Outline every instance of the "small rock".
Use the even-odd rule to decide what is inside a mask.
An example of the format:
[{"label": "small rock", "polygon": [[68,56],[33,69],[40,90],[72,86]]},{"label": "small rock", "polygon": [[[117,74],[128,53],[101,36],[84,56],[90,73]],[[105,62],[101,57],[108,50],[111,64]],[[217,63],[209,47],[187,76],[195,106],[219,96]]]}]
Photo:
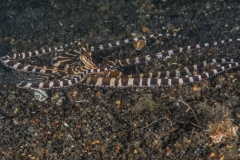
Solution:
[{"label": "small rock", "polygon": [[15,114],[19,113],[18,112],[18,108],[15,108],[14,113]]},{"label": "small rock", "polygon": [[211,6],[211,3],[209,2],[208,1],[205,5],[205,6],[208,10]]},{"label": "small rock", "polygon": [[100,142],[100,140],[96,140],[92,142],[92,145],[99,144]]},{"label": "small rock", "polygon": [[217,155],[213,152],[211,152],[209,156],[212,158],[216,156]]},{"label": "small rock", "polygon": [[11,93],[11,95],[10,93],[7,98],[9,101],[13,101],[17,98],[16,97],[15,95]]},{"label": "small rock", "polygon": [[43,102],[47,100],[48,99],[48,95],[47,92],[41,89],[35,89],[34,96],[35,99],[41,102]]},{"label": "small rock", "polygon": [[146,42],[145,41],[141,39],[142,40],[138,40],[136,43],[135,42],[133,46],[134,46],[136,50],[141,50],[146,44]]},{"label": "small rock", "polygon": [[144,26],[142,28],[142,32],[147,34],[151,31],[150,30],[148,27]]},{"label": "small rock", "polygon": [[95,95],[96,98],[99,98],[101,94],[101,92],[99,90]]},{"label": "small rock", "polygon": [[121,101],[117,100],[116,103],[116,105],[120,105],[121,103]]},{"label": "small rock", "polygon": [[75,106],[76,107],[80,107],[80,103],[76,103]]},{"label": "small rock", "polygon": [[15,125],[19,124],[19,122],[17,118],[14,118],[13,121]]}]

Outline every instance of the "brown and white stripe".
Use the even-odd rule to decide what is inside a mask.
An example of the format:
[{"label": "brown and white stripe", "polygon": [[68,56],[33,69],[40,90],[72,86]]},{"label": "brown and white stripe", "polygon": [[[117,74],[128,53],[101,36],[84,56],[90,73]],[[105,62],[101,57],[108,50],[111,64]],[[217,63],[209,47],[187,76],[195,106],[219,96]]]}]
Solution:
[{"label": "brown and white stripe", "polygon": [[76,65],[77,61],[76,61],[79,57],[80,56],[80,52],[76,50],[73,50],[66,52],[63,54],[54,58],[52,62],[53,65],[59,68],[65,69],[63,68],[67,65],[73,66],[71,65]]},{"label": "brown and white stripe", "polygon": [[77,75],[91,68],[88,68],[84,66],[80,66],[74,65],[76,66],[71,66],[63,68],[59,67],[48,67],[44,66],[40,67],[29,65],[27,65],[20,63],[8,59],[2,62],[6,66],[15,70],[30,73],[34,73],[43,75],[47,75],[51,78],[66,78],[70,76]]},{"label": "brown and white stripe", "polygon": [[71,42],[68,44],[66,44],[62,46],[52,47],[44,49],[41,49],[33,51],[24,52],[17,54],[7,55],[3,57],[2,58],[2,59],[6,58],[11,59],[24,59],[33,57],[37,56],[41,56],[41,55],[50,53],[56,51],[61,50],[68,47],[72,46],[72,45],[77,43],[82,41],[80,40],[82,39],[78,39],[78,40],[73,41],[75,42]]},{"label": "brown and white stripe", "polygon": [[83,83],[88,86],[107,87],[142,87],[161,86],[168,87],[172,86],[181,85],[192,83],[203,80],[208,79],[222,72],[232,68],[237,67],[239,66],[239,62],[234,62],[236,63],[230,63],[225,65],[221,67],[218,67],[212,70],[198,75],[186,77],[176,78],[119,78],[99,77],[89,77],[81,83]]},{"label": "brown and white stripe", "polygon": [[[7,59],[2,61],[2,62],[5,66],[13,69],[16,70],[24,72],[31,73],[44,74],[50,76],[51,74],[53,79],[55,75],[55,78],[67,77],[73,75],[79,74],[84,71],[91,69],[97,69],[98,67],[89,59],[83,54],[80,54],[80,52],[76,51],[73,52],[79,54],[78,55],[85,65],[86,66],[80,66],[82,67],[72,64],[72,62],[69,66],[69,62],[66,58],[66,61],[56,62],[58,65],[51,67],[44,66],[40,67],[29,65],[22,64],[12,60]],[[64,54],[71,54],[72,52],[68,53],[68,52]]]},{"label": "brown and white stripe", "polygon": [[204,68],[210,64],[208,63],[214,63],[218,64],[225,63],[232,63],[235,61],[232,59],[224,59],[215,58],[217,59],[213,59],[205,61],[204,61],[195,65],[188,67],[183,68],[185,69],[170,71],[159,71],[146,73],[138,74],[130,74],[126,75],[122,74],[119,76],[116,77],[118,78],[160,78],[173,77],[177,77],[188,76],[192,74],[193,72]]},{"label": "brown and white stripe", "polygon": [[[89,47],[89,51],[94,52],[92,51],[105,50],[118,47],[126,44],[129,44],[137,42],[140,40],[144,40],[145,42],[150,39],[154,38],[169,37],[174,37],[177,35],[175,34],[171,34],[167,33],[163,34],[159,33],[155,32],[157,33],[150,34],[143,36],[132,38],[123,40],[115,41],[117,42],[108,43],[101,45],[95,46],[91,46]],[[181,37],[180,35],[179,37]]]},{"label": "brown and white stripe", "polygon": [[[157,33],[156,31],[156,33],[138,37],[136,38],[132,38],[118,41],[110,43],[102,44],[104,45],[90,46],[88,47],[91,52],[101,50],[105,50],[118,47],[123,45],[136,42],[140,40],[144,40],[146,41],[152,38],[168,37],[172,37],[176,36],[175,34],[171,34],[167,33],[165,34]],[[16,54],[8,55],[0,58],[2,59],[6,58],[11,59],[21,59],[30,58],[35,56],[39,56],[41,55],[50,53],[56,51],[61,50],[70,46],[72,46],[72,45],[82,41],[82,39],[78,39],[73,42],[60,46],[47,48],[45,49],[41,49],[33,51],[23,52],[19,54]],[[235,38],[237,39],[231,39],[218,41],[211,43],[207,43],[194,45],[190,45],[185,47],[171,50],[168,51],[171,56],[172,51],[175,54],[180,52],[199,48],[215,46],[229,42],[236,41],[240,41],[240,38]],[[163,56],[167,55],[165,54],[167,53],[163,53]],[[181,37],[180,35],[177,37]]]},{"label": "brown and white stripe", "polygon": [[170,56],[170,57],[185,52],[196,49],[204,48],[205,47],[215,47],[213,46],[221,45],[227,42],[238,41],[240,41],[240,38],[238,38],[234,39],[222,40],[221,41],[209,43],[205,43],[193,45],[190,45],[173,49],[167,51],[161,52],[154,54],[143,56],[131,58],[120,60],[116,60],[115,62],[111,61],[104,63],[100,64],[100,66],[123,66],[131,64],[137,64],[142,63],[146,61],[149,61],[158,59],[162,59],[167,57]]},{"label": "brown and white stripe", "polygon": [[17,87],[28,89],[44,89],[61,88],[68,87],[74,85],[83,81],[86,76],[92,73],[99,73],[104,72],[109,70],[109,68],[100,68],[98,69],[92,69],[86,70],[82,72],[78,75],[73,76],[66,79],[50,81],[42,82],[30,82],[24,81],[17,85]]},{"label": "brown and white stripe", "polygon": [[33,73],[49,75],[54,75],[58,77],[59,78],[64,77],[68,75],[69,74],[64,71],[60,70],[57,69],[59,68],[53,67],[45,67],[47,66],[40,67],[29,65],[22,64],[8,59],[3,61],[2,61],[4,65],[15,70],[16,70],[29,73]]},{"label": "brown and white stripe", "polygon": [[[110,61],[106,63],[104,63],[100,66],[106,67],[107,66],[124,66],[124,65],[140,63],[154,59],[161,59],[170,56],[182,53],[182,52],[191,50],[195,49],[199,49],[205,47],[218,46],[216,45],[227,43],[225,42],[240,41],[240,37],[235,39],[221,40],[221,41],[210,43],[206,43],[194,45],[189,45],[187,46],[169,50],[164,52],[161,52],[154,54],[138,57],[121,60],[118,60],[114,62]],[[61,46],[47,49],[45,50],[41,50],[33,52],[26,52],[19,54],[15,54],[3,57],[0,59],[5,65],[5,62],[9,59],[15,59],[22,58],[20,59],[29,58],[38,55],[49,53],[55,50],[55,51],[69,46],[73,44],[73,41],[69,44],[64,45],[66,46]],[[63,70],[67,64],[69,65],[73,65],[76,63],[74,58],[75,58],[80,55],[79,54],[81,53],[75,50],[73,51],[66,52],[63,56],[56,57],[53,61],[54,66],[58,67],[58,69],[62,69]],[[151,34],[146,36],[138,37],[140,38],[127,39],[122,42],[123,43],[128,43],[142,39],[146,40],[150,38],[163,36],[163,34],[159,34],[155,33],[156,34]],[[107,49],[110,47],[105,47],[105,48],[100,45],[99,47],[95,47],[91,48],[92,51],[97,50]],[[166,34],[166,36],[170,36],[170,34]],[[81,40],[79,39],[79,40],[74,42],[75,43]],[[117,45],[120,42],[116,42]]]},{"label": "brown and white stripe", "polygon": [[[118,41],[110,43],[102,44],[104,45],[90,46],[88,47],[91,52],[99,50],[107,50],[113,48],[114,48],[127,44],[136,42],[139,40],[148,40],[152,38],[164,37],[164,36],[168,37],[175,36],[175,34],[167,34],[169,33],[164,34],[158,33],[153,33],[155,34],[151,34],[135,38],[132,38]],[[24,59],[42,55],[45,54],[51,53],[52,52],[61,50],[66,48],[72,46],[72,45],[82,41],[82,39],[79,39],[64,45],[53,47],[42,49],[37,50],[33,51],[24,52],[10,55],[5,55],[7,56],[2,57],[2,59],[6,58],[11,59]],[[179,37],[181,37],[180,35]]]},{"label": "brown and white stripe", "polygon": [[222,72],[232,68],[237,67],[239,66],[239,62],[232,62],[230,63],[223,65],[225,66],[217,67],[210,71],[203,73],[199,75],[182,77],[176,78],[169,77],[165,78],[119,78],[101,77],[91,76],[85,77],[91,73],[95,73],[107,71],[109,70],[109,68],[93,69],[87,70],[76,76],[66,79],[57,81],[41,82],[27,83],[29,82],[22,82],[16,86],[23,88],[34,88],[34,89],[38,88],[42,89],[63,88],[68,87],[77,84],[81,82],[86,85],[92,86],[105,87],[140,87],[161,86],[166,86],[181,85],[191,83],[210,78]]}]

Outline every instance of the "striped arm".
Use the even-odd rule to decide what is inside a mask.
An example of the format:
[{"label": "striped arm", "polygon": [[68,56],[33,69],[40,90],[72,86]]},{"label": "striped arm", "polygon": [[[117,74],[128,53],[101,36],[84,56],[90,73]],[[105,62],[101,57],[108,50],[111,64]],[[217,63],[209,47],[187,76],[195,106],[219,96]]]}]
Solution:
[{"label": "striped arm", "polygon": [[206,47],[213,47],[227,43],[227,42],[240,41],[240,38],[238,38],[234,39],[222,40],[221,41],[209,43],[205,43],[193,45],[190,45],[173,49],[166,51],[153,54],[144,56],[137,57],[125,59],[121,60],[111,61],[104,63],[103,63],[99,65],[104,67],[107,66],[123,66],[131,64],[135,64],[144,63],[145,61],[149,61],[153,60],[166,58],[167,56],[171,56],[175,55],[180,54],[183,52],[186,52],[191,50],[198,49]]},{"label": "striped arm", "polygon": [[58,77],[63,77],[69,75],[64,71],[58,70],[58,68],[54,67],[45,67],[47,66],[40,67],[29,65],[22,64],[8,59],[4,61],[2,61],[5,66],[13,69],[16,70],[29,73],[45,74],[48,75],[54,75]]},{"label": "striped arm", "polygon": [[[149,34],[147,35],[134,38],[127,39],[114,42],[108,43],[102,45],[94,46],[89,46],[89,51],[93,52],[94,51],[105,50],[114,48],[127,44],[129,44],[137,42],[140,40],[144,40],[145,42],[150,39],[155,38],[168,37],[172,37],[176,36],[175,34],[171,34],[167,33],[163,34],[159,33],[155,32],[157,33]],[[179,37],[181,37],[180,35]]]},{"label": "striped arm", "polygon": [[208,72],[199,75],[186,77],[176,78],[118,78],[100,77],[96,77],[94,76],[90,77],[86,77],[89,73],[93,73],[107,71],[108,69],[109,68],[93,69],[85,71],[79,75],[74,77],[62,80],[56,81],[43,82],[39,83],[39,82],[32,83],[22,82],[20,84],[16,85],[21,88],[48,89],[57,88],[63,88],[67,87],[72,86],[81,82],[86,85],[90,86],[105,87],[140,87],[161,86],[168,87],[176,85],[182,85],[199,81],[204,80],[221,73],[222,72],[239,66],[239,62],[234,62],[225,65],[221,67],[217,67],[214,69]]},{"label": "striped arm", "polygon": [[159,71],[148,73],[136,74],[120,75],[116,77],[118,78],[159,78],[174,77],[178,77],[187,76],[194,72],[195,71],[202,69],[211,63],[228,63],[232,63],[235,61],[232,59],[224,59],[215,58],[217,59],[213,59],[206,61],[204,61],[195,65],[188,67],[183,68],[185,69],[170,71]]},{"label": "striped arm", "polygon": [[[171,36],[175,36],[174,34],[170,34],[166,33],[167,34],[153,33],[155,34],[151,34],[144,36],[143,36],[136,38],[132,38],[118,41],[101,45],[95,46],[89,46],[89,49],[92,53],[92,51],[105,50],[118,47],[123,45],[126,44],[137,42],[139,40],[148,40],[152,38],[164,37],[165,36],[169,37]],[[38,50],[25,52],[9,55],[7,55],[1,58],[16,59],[24,59],[33,57],[38,56],[60,50],[67,48],[83,40],[79,39],[72,42],[71,42],[61,46],[52,47],[44,49],[40,49]]]},{"label": "striped arm", "polygon": [[60,61],[60,59],[57,60],[60,62],[56,62],[55,67],[48,67],[44,66],[40,67],[29,65],[27,65],[13,61],[14,60],[5,59],[7,60],[2,60],[2,62],[5,66],[10,68],[16,70],[29,73],[45,74],[49,76],[52,75],[52,77],[57,76],[58,78],[65,77],[72,75],[80,74],[82,72],[89,69],[97,69],[98,67],[86,56],[77,51],[72,51],[74,52],[67,52],[64,54],[72,55],[76,56],[76,54],[78,55],[85,65],[86,66],[79,67],[81,66],[74,65],[74,63],[70,63],[69,65],[69,60],[67,59]]},{"label": "striped arm", "polygon": [[109,70],[109,68],[100,68],[96,69],[92,69],[86,70],[82,72],[78,75],[75,75],[69,78],[65,79],[52,81],[40,82],[31,82],[23,81],[19,84],[16,86],[20,88],[31,89],[46,89],[59,88],[63,88],[71,86],[79,83],[83,81],[86,76],[92,73],[101,73]]},{"label": "striped arm", "polygon": [[60,65],[60,67],[48,67],[44,66],[40,67],[29,65],[22,64],[8,59],[4,61],[3,62],[3,63],[5,66],[15,70],[30,73],[34,73],[44,75],[46,75],[52,78],[58,78],[67,77],[80,74],[85,71],[89,69],[84,66],[70,66],[66,65],[63,69]]},{"label": "striped arm", "polygon": [[19,54],[16,54],[8,55],[1,58],[16,59],[24,59],[33,57],[38,56],[45,54],[46,54],[56,51],[61,50],[65,48],[67,48],[79,42],[81,42],[81,39],[77,39],[79,40],[75,40],[74,42],[70,42],[69,44],[66,44],[62,46],[53,47],[51,48],[41,49],[33,51],[23,52]]},{"label": "striped arm", "polygon": [[158,86],[171,87],[169,86],[182,85],[187,84],[203,80],[210,78],[226,70],[239,66],[239,62],[234,62],[236,63],[230,63],[225,65],[221,67],[218,67],[214,69],[213,70],[199,75],[186,77],[176,78],[157,78],[159,79],[153,78],[118,78],[98,77],[88,77],[85,81],[84,79],[83,83],[90,86],[105,87],[143,87]]}]

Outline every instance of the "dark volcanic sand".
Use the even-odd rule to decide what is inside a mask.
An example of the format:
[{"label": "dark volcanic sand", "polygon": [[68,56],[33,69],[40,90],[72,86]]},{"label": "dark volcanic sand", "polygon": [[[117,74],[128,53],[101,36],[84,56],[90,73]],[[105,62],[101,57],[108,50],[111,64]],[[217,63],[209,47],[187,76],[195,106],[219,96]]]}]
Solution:
[{"label": "dark volcanic sand", "polygon": [[[66,89],[56,89],[47,91],[49,98],[44,102],[39,102],[34,99],[33,90],[20,89],[14,86],[22,80],[32,76],[7,69],[1,65],[0,71],[0,159],[139,159],[192,159],[196,160],[215,159],[239,159],[238,127],[240,118],[240,69],[234,69],[205,81],[187,85],[169,88],[137,88],[115,89],[87,87],[80,84]],[[107,43],[121,39],[130,38],[135,34],[142,35],[142,27],[148,27],[151,33],[156,32],[165,33],[180,29],[177,34],[186,38],[169,37],[151,41],[140,51],[136,51],[131,44],[112,50],[93,53],[93,61],[98,64],[109,60],[120,59],[159,52],[159,51],[197,43],[212,42],[217,40],[240,37],[240,2],[218,0],[208,1],[200,0],[196,1],[180,0],[138,0],[134,1],[122,0],[117,1],[105,0],[67,0],[37,0],[19,1],[1,0],[0,9],[0,56],[25,51],[38,49],[42,47],[52,47],[68,43],[75,39],[82,38],[84,43],[97,44]],[[167,59],[160,64],[158,61],[120,69],[127,74],[157,70],[169,70],[189,66],[206,59],[215,58],[231,57],[239,60],[240,48],[240,42],[234,42],[220,46],[189,52],[174,58]],[[40,65],[50,65],[55,53],[40,57],[21,61],[22,63]],[[215,143],[213,136],[222,136],[219,143]],[[76,46],[72,49],[80,48]]]}]

